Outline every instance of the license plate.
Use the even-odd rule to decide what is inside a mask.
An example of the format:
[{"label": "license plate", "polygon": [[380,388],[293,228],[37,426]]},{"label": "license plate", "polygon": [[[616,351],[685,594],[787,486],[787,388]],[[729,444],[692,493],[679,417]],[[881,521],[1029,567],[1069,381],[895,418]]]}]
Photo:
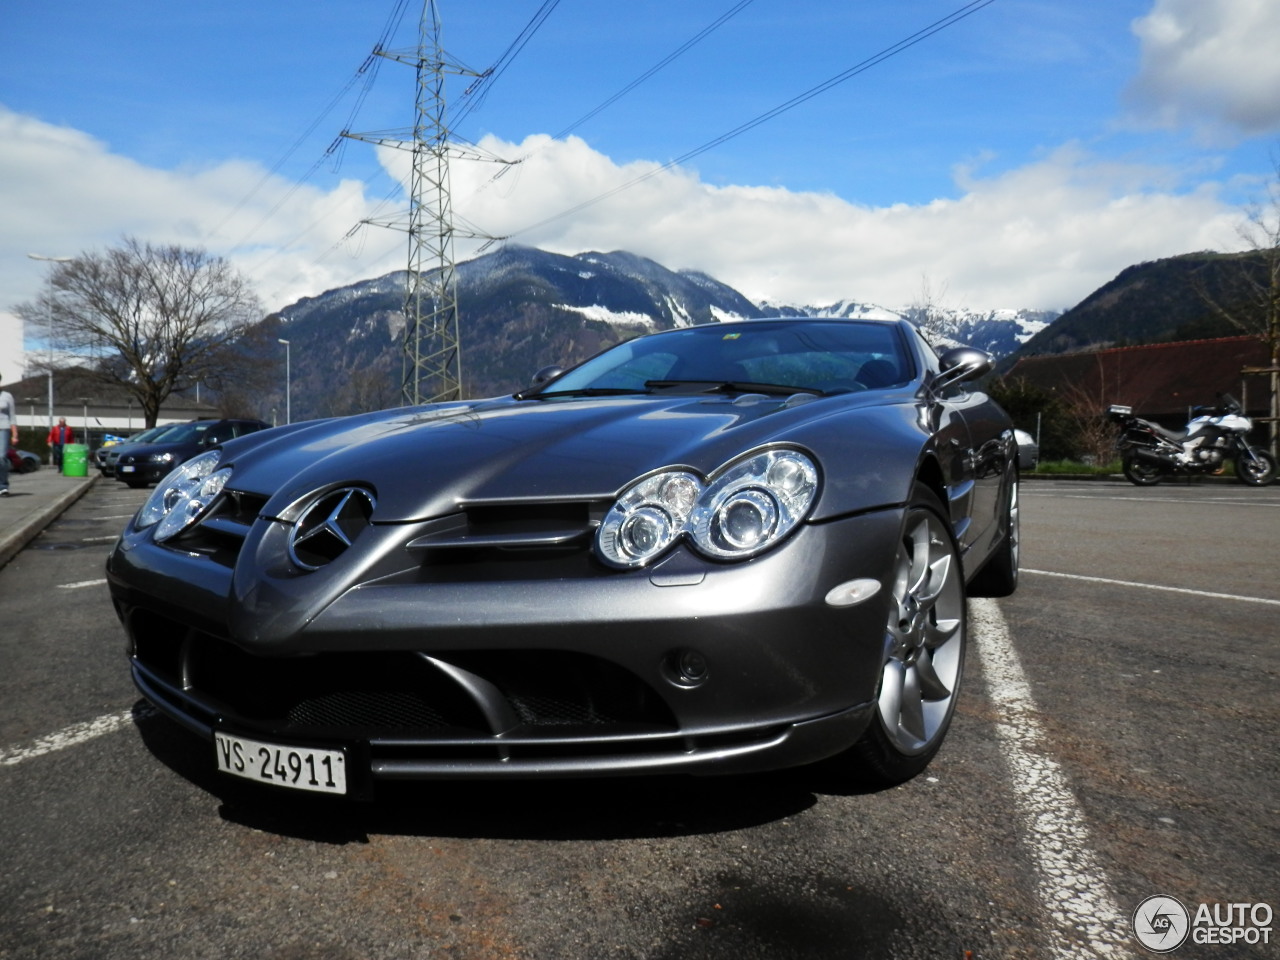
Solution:
[{"label": "license plate", "polygon": [[129,466],[121,466],[118,468],[120,472],[125,473],[130,473],[134,472],[136,468],[133,466]]},{"label": "license plate", "polygon": [[215,749],[217,768],[222,772],[286,788],[336,794],[346,794],[345,755],[343,751],[296,747],[262,742],[215,732]]}]

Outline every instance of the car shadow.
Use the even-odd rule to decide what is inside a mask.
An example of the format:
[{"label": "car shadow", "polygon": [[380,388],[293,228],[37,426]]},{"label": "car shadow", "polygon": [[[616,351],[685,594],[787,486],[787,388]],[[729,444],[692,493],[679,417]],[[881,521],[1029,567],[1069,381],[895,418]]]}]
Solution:
[{"label": "car shadow", "polygon": [[817,767],[762,774],[718,777],[660,776],[533,781],[439,781],[378,784],[373,800],[356,800],[280,790],[217,773],[212,764],[212,747],[141,700],[134,707],[134,721],[144,745],[162,764],[219,801],[218,814],[226,821],[270,833],[329,844],[366,843],[370,834],[499,839],[572,840],[642,839],[705,834],[738,830],[788,818],[812,807],[822,794],[850,795],[874,791]]}]

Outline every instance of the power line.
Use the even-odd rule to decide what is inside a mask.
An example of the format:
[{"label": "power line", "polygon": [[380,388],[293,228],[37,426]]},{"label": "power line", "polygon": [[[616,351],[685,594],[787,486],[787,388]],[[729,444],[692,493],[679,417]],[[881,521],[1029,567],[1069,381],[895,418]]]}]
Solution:
[{"label": "power line", "polygon": [[[209,232],[209,236],[215,235],[231,221],[286,164],[364,76],[364,83],[349,115],[347,125],[348,129],[368,95],[376,78],[380,59],[377,53],[384,48],[399,27],[410,0],[397,0],[371,53],[270,168],[225,217]],[[322,154],[300,179],[296,181],[281,200],[253,227],[231,247],[232,252],[243,246],[322,165],[325,160],[333,154],[343,140],[339,137],[333,140]]]},{"label": "power line", "polygon": [[656,64],[626,85],[616,93],[602,102],[587,113],[554,135],[553,139],[557,140],[562,139],[659,72],[725,23],[750,4],[754,0],[741,0],[737,4]]},{"label": "power line", "polygon": [[[754,0],[740,0],[735,5],[676,49],[615,93],[554,135],[552,141],[561,140],[655,75],[704,39],[750,4]],[[539,154],[547,147],[541,147],[518,158],[496,173],[476,190],[477,194],[506,175],[515,166]]]},{"label": "power line", "polygon": [[893,57],[992,4],[996,0],[972,0],[952,13],[840,73],[744,123],[645,173],[566,210],[508,234],[504,239],[524,234],[579,212],[655,177],[743,134]]},{"label": "power line", "polygon": [[491,87],[506,70],[542,26],[561,0],[544,0],[543,4],[495,63],[481,74],[463,93],[460,98],[465,103],[454,121],[454,125],[459,124],[473,111],[479,108],[487,97]]}]

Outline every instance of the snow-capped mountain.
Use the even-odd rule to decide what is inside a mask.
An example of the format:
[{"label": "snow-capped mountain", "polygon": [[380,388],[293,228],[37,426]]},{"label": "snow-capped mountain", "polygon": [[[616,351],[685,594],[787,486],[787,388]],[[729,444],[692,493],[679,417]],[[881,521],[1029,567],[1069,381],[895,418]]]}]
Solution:
[{"label": "snow-capped mountain", "polygon": [[[640,333],[708,322],[724,322],[768,316],[838,316],[852,318],[907,318],[917,322],[937,345],[971,344],[1003,357],[1048,322],[1048,315],[1014,311],[933,311],[928,318],[851,299],[818,307],[751,302],[738,291],[699,271],[673,271],[651,260],[622,251],[565,256],[522,246],[511,246],[457,265],[464,385],[471,396],[493,395],[522,388],[535,370],[547,364],[573,364],[618,341]],[[293,372],[294,416],[321,416],[398,403],[402,363],[404,270],[300,300],[270,319],[293,344],[296,355],[330,359]]]},{"label": "snow-capped mountain", "polygon": [[926,310],[916,307],[894,309],[854,300],[843,300],[823,306],[802,306],[782,304],[767,301],[760,304],[762,311],[783,316],[838,316],[848,318],[881,319],[907,318],[923,330],[934,346],[961,345],[974,346],[987,351],[998,359],[1011,353],[1057,318],[1058,313],[1026,310],[999,309],[979,312],[965,309],[936,309]]}]

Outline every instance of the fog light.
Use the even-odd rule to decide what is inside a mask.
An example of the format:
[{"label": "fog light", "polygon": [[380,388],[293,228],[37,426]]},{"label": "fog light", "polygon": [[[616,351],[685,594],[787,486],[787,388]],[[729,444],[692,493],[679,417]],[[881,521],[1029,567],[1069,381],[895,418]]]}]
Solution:
[{"label": "fog light", "polygon": [[705,682],[709,675],[709,668],[707,660],[700,652],[686,649],[672,652],[667,656],[665,665],[668,678],[671,682],[684,687],[695,687]]}]

